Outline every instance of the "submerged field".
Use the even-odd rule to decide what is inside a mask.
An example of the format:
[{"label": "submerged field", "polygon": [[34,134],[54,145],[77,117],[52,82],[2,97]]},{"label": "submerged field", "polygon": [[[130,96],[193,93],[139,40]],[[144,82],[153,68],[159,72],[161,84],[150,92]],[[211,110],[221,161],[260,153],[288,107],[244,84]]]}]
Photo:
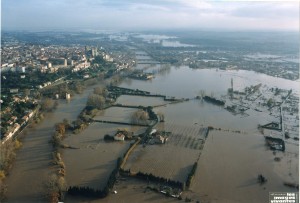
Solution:
[{"label": "submerged field", "polygon": [[88,186],[93,188],[100,189],[105,185],[112,170],[116,167],[117,159],[123,156],[127,149],[129,148],[130,142],[105,142],[103,137],[107,134],[112,135],[116,132],[118,128],[127,129],[135,133],[142,133],[145,129],[141,127],[122,126],[111,124],[107,124],[93,123],[83,132],[75,135],[71,135],[64,140],[64,144],[74,147],[79,149],[65,149],[63,152],[63,159],[67,168],[66,179],[69,186]]},{"label": "submerged field", "polygon": [[[273,191],[290,192],[296,192],[296,189],[292,189],[283,185],[284,181],[293,179],[295,181],[299,174],[296,170],[296,165],[293,165],[292,175],[284,174],[278,177],[277,169],[287,161],[297,162],[298,157],[289,158],[287,157],[280,162],[275,162],[274,159],[276,157],[269,148],[265,146],[264,138],[261,136],[244,135],[219,131],[211,131],[206,142],[199,164],[199,170],[197,170],[194,183],[189,194],[193,198],[200,198],[207,202],[268,202],[269,192]],[[261,186],[257,181],[258,174],[262,174],[267,178],[267,182]]]},{"label": "submerged field", "polygon": [[156,176],[162,177],[176,181],[185,182],[190,171],[194,163],[198,161],[205,142],[205,140],[208,130],[207,128],[192,124],[190,125],[178,125],[178,124],[166,121],[157,124],[157,125],[153,127],[159,131],[165,131],[170,133],[167,137],[167,141],[163,144],[152,144],[139,145],[130,156],[125,166],[124,170],[129,170],[134,173],[141,172],[146,173],[150,173]]},{"label": "submerged field", "polygon": [[137,96],[127,95],[123,95],[119,97],[116,102],[117,104],[128,105],[135,106],[139,106],[139,105],[147,107],[148,106],[154,106],[166,104],[167,102],[164,101],[163,98],[159,97],[149,97]]}]

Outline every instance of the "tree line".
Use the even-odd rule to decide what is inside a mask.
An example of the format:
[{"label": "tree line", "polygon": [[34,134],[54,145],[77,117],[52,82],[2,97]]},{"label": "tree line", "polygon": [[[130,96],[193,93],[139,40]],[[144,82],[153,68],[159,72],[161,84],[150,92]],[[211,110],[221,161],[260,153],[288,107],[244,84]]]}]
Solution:
[{"label": "tree line", "polygon": [[120,156],[117,161],[117,165],[110,175],[106,185],[103,190],[99,189],[96,189],[88,187],[74,186],[70,186],[67,191],[69,195],[76,196],[80,196],[92,198],[102,198],[106,197],[109,193],[110,190],[113,189],[115,183],[117,179],[118,171],[119,173],[120,166],[122,162],[122,158]]}]

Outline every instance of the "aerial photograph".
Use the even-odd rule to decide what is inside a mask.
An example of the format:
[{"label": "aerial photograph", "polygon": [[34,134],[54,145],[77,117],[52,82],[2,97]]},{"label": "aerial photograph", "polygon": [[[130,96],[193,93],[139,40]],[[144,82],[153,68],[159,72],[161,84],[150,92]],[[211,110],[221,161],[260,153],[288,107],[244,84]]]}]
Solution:
[{"label": "aerial photograph", "polygon": [[299,203],[299,106],[300,84],[299,76],[300,46],[300,1],[216,0],[1,0],[1,55],[0,68],[1,88],[0,203],[175,203],[179,202],[210,203]]}]

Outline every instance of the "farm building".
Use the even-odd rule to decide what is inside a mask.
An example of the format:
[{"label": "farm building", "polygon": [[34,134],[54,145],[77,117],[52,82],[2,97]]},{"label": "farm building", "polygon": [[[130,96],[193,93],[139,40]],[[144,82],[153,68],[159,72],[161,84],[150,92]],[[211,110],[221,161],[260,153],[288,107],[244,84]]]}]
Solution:
[{"label": "farm building", "polygon": [[117,133],[114,137],[114,140],[119,141],[124,141],[125,139],[125,135],[121,133]]}]

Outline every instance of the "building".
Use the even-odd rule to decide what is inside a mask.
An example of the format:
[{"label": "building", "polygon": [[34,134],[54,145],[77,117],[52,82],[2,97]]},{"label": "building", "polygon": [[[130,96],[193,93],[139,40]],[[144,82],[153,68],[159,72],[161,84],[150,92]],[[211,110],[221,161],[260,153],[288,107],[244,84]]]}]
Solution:
[{"label": "building", "polygon": [[165,142],[165,138],[164,137],[160,135],[156,135],[154,138],[155,143],[160,144],[164,144]]},{"label": "building", "polygon": [[25,73],[25,71],[26,67],[24,66],[22,67],[20,67],[18,71],[24,73]]},{"label": "building", "polygon": [[121,133],[117,133],[114,137],[114,140],[119,141],[124,141],[125,139],[125,135]]},{"label": "building", "polygon": [[152,135],[158,131],[156,129],[152,129],[152,132],[151,130],[150,135]]},{"label": "building", "polygon": [[10,91],[10,93],[18,93],[19,90],[16,88],[11,88]]},{"label": "building", "polygon": [[66,99],[70,99],[71,98],[70,93],[66,93]]}]

